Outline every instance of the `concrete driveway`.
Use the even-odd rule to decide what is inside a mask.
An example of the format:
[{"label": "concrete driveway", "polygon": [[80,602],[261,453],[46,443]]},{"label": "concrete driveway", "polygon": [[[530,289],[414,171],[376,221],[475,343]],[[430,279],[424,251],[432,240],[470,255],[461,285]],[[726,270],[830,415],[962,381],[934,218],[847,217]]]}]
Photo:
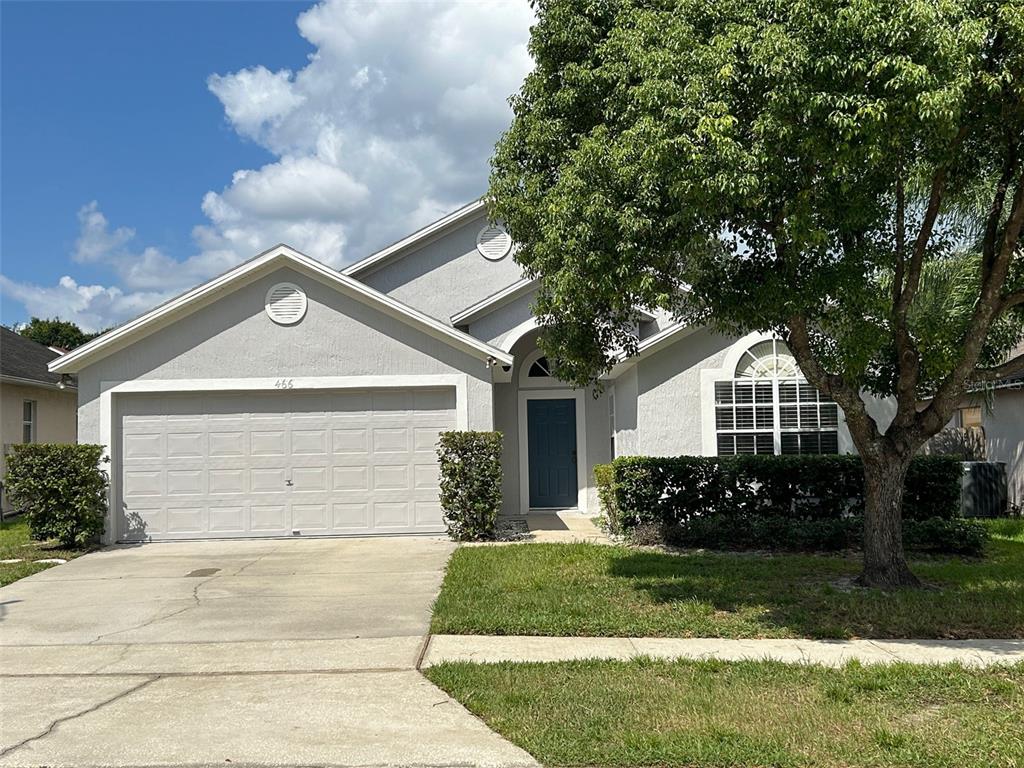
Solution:
[{"label": "concrete driveway", "polygon": [[0,765],[37,766],[375,766],[507,766],[536,765],[529,755],[499,737],[415,671],[429,625],[430,609],[453,545],[436,538],[369,538],[171,543],[115,548],[90,555],[0,588]]}]

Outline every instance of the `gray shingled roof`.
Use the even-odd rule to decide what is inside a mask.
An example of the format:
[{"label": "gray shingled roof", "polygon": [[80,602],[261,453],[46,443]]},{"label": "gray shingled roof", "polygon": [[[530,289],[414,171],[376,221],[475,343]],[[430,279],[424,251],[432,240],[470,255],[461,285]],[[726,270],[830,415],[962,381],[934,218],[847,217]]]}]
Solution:
[{"label": "gray shingled roof", "polygon": [[47,371],[47,364],[60,355],[48,347],[31,340],[5,327],[0,326],[0,375],[52,384],[58,384],[61,375]]}]

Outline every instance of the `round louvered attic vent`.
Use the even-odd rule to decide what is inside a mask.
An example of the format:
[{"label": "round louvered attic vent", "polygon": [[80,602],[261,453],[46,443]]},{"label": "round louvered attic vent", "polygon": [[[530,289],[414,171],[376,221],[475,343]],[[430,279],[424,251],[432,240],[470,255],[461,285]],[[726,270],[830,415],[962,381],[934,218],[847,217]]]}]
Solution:
[{"label": "round louvered attic vent", "polygon": [[271,287],[267,292],[265,305],[268,316],[276,323],[283,325],[290,325],[299,322],[303,317],[307,308],[307,296],[297,285],[290,283],[278,283]]},{"label": "round louvered attic vent", "polygon": [[477,251],[488,260],[495,261],[502,259],[512,250],[512,239],[503,227],[490,225],[481,230],[477,238]]}]

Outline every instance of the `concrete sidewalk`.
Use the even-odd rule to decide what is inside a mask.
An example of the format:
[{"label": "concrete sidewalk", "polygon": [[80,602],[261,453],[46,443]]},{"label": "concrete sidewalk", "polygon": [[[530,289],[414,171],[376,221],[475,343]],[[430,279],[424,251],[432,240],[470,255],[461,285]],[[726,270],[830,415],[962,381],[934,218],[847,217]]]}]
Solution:
[{"label": "concrete sidewalk", "polygon": [[810,663],[836,667],[854,659],[867,663],[889,663],[900,662],[934,664],[957,662],[966,665],[978,666],[1024,662],[1024,640],[1006,639],[968,640],[865,640],[749,639],[707,639],[503,636],[433,635],[422,663],[424,668],[445,661],[464,661],[491,663],[504,661],[549,662],[595,658],[602,659],[627,660],[639,657],[666,659],[773,660],[796,663]]}]

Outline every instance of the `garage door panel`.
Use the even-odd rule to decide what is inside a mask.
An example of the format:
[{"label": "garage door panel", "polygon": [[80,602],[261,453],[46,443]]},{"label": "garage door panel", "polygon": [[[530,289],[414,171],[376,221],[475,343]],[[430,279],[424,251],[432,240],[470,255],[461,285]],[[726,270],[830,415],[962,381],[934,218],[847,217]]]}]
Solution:
[{"label": "garage door panel", "polygon": [[211,469],[208,473],[209,495],[234,495],[245,494],[248,490],[246,482],[247,471],[238,467],[237,469]]},{"label": "garage door panel", "polygon": [[287,491],[287,469],[283,468],[258,468],[249,470],[249,488],[251,493],[277,493],[282,494]]},{"label": "garage door panel", "polygon": [[329,490],[327,467],[294,467],[291,472],[292,485],[290,490],[293,495],[314,492],[321,493]]},{"label": "garage door panel", "polygon": [[433,529],[443,526],[443,514],[439,501],[414,501],[415,523],[416,527],[423,527]]},{"label": "garage door panel", "polygon": [[334,454],[351,454],[359,456],[364,456],[368,449],[368,429],[360,427],[332,429],[332,450]]},{"label": "garage door panel", "polygon": [[409,513],[409,501],[393,501],[389,502],[375,501],[373,505],[373,520],[375,528],[406,528],[410,526]]},{"label": "garage door panel", "polygon": [[228,506],[214,505],[209,508],[209,531],[216,533],[245,533],[246,506]]},{"label": "garage door panel", "polygon": [[210,458],[233,457],[246,456],[245,432],[241,429],[225,431],[218,428],[208,433],[208,449]]},{"label": "garage door panel", "polygon": [[125,517],[122,527],[123,536],[130,539],[137,539],[166,533],[166,511],[161,507],[151,507],[142,506],[125,511]]},{"label": "garage door panel", "polygon": [[200,533],[208,529],[204,507],[169,507],[167,511],[167,532],[171,534]]},{"label": "garage door panel", "polygon": [[415,427],[413,430],[413,449],[418,452],[433,452],[436,448],[440,433],[444,429],[437,427],[430,426],[426,427]]},{"label": "garage door panel", "polygon": [[124,472],[124,491],[126,496],[137,497],[161,497],[165,495],[164,472],[158,469],[151,469],[147,470],[133,470]]},{"label": "garage door panel", "polygon": [[118,402],[122,420],[122,518],[119,529],[120,538],[184,538],[417,532],[444,530],[439,506],[436,445],[440,431],[455,428],[454,389],[440,390],[293,392],[129,396]]},{"label": "garage door panel", "polygon": [[292,447],[292,453],[298,455],[319,455],[326,456],[328,452],[328,433],[323,427],[316,429],[293,429],[291,433]]},{"label": "garage door panel", "polygon": [[288,452],[287,432],[283,429],[264,429],[261,424],[259,429],[255,429],[250,432],[250,456],[286,456]]},{"label": "garage door panel", "polygon": [[413,393],[413,408],[417,413],[438,412],[447,412],[454,409],[453,394],[450,390],[435,389],[418,391]]},{"label": "garage door panel", "polygon": [[291,528],[287,513],[287,507],[283,504],[274,505],[260,504],[251,504],[250,509],[250,529],[255,532],[274,533],[282,533]]},{"label": "garage door panel", "polygon": [[292,503],[292,528],[304,531],[328,531],[330,527],[328,520],[327,504],[308,504]]},{"label": "garage door panel", "polygon": [[347,416],[369,416],[373,408],[373,399],[371,393],[366,391],[357,391],[353,392],[337,392],[331,397],[329,409],[333,415],[342,417]]},{"label": "garage door panel", "polygon": [[167,496],[206,496],[206,473],[201,470],[168,470],[165,475],[165,487]]},{"label": "garage door panel", "polygon": [[335,502],[332,506],[332,523],[335,530],[343,531],[364,530],[370,527],[369,512],[369,505],[365,503]]},{"label": "garage door panel", "polygon": [[364,465],[354,465],[352,466],[334,466],[332,476],[332,491],[369,491],[369,468]]},{"label": "garage door panel", "polygon": [[164,451],[162,433],[154,432],[135,434],[126,434],[124,438],[124,456],[138,459],[145,458],[162,458]]},{"label": "garage door panel", "polygon": [[410,445],[410,437],[409,430],[405,427],[386,427],[373,429],[373,453],[408,452]]},{"label": "garage door panel", "polygon": [[373,467],[373,490],[401,490],[408,489],[410,485],[410,474],[408,465],[403,463],[392,465],[377,465]]},{"label": "garage door panel", "polygon": [[413,393],[408,391],[394,391],[386,390],[372,393],[372,409],[375,414],[400,414],[413,410]]}]

